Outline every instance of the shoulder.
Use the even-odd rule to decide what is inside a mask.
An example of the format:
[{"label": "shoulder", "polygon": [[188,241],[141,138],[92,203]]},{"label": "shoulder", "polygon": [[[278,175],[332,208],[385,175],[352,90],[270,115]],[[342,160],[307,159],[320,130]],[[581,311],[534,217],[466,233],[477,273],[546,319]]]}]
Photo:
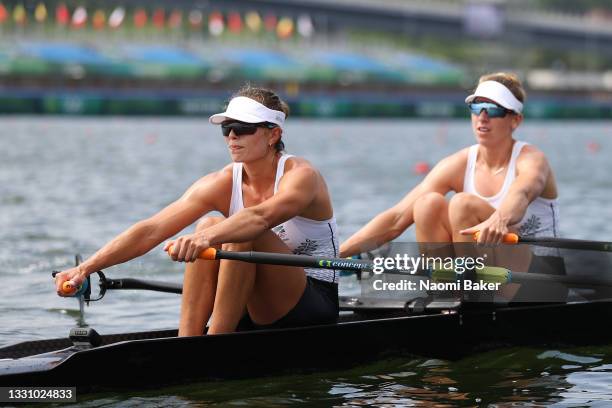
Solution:
[{"label": "shoulder", "polygon": [[526,163],[535,163],[533,162],[542,163],[546,163],[547,161],[545,154],[540,149],[533,145],[529,144],[525,144],[522,148],[517,158],[517,166]]},{"label": "shoulder", "polygon": [[285,175],[292,173],[296,174],[298,173],[303,174],[320,175],[319,171],[307,160],[301,157],[296,156],[292,156],[286,160],[285,167]]},{"label": "shoulder", "polygon": [[294,156],[287,159],[285,163],[284,173],[280,181],[280,185],[291,180],[298,182],[302,185],[306,185],[306,183],[315,183],[322,179],[322,176],[318,170],[307,160],[301,157]]},{"label": "shoulder", "polygon": [[195,182],[188,191],[192,194],[200,197],[204,196],[213,195],[222,196],[231,193],[233,178],[232,163],[219,170],[210,173],[202,177]]}]

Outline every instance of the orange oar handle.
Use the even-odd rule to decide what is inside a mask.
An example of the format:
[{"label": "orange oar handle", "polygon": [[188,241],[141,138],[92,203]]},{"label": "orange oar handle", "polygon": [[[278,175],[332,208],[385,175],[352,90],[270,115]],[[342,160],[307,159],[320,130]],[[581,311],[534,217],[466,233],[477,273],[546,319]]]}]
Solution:
[{"label": "orange oar handle", "polygon": [[[518,235],[514,233],[506,233],[503,238],[503,242],[507,244],[517,244],[521,241]],[[473,241],[477,241],[480,234],[479,230],[473,235]]]},{"label": "orange oar handle", "polygon": [[[199,254],[198,258],[206,260],[216,260],[217,250],[216,248],[211,247],[206,249]],[[167,249],[168,254],[170,255],[173,247],[173,245],[170,245]]]},{"label": "orange oar handle", "polygon": [[75,294],[78,289],[78,288],[72,285],[69,281],[65,281],[62,285],[61,290],[62,293],[66,295],[70,295]]},{"label": "orange oar handle", "polygon": [[80,286],[75,286],[70,283],[70,281],[64,281],[60,290],[65,296],[78,296],[82,294],[87,290],[89,285],[88,280],[86,278]]}]

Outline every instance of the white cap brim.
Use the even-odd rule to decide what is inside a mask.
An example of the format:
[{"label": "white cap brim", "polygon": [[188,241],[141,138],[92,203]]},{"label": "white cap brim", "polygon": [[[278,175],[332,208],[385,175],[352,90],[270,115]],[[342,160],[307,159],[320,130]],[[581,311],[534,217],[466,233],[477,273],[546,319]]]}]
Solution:
[{"label": "white cap brim", "polygon": [[481,97],[489,99],[506,108],[520,114],[523,108],[523,105],[506,86],[496,81],[485,81],[480,83],[473,94],[469,95],[465,100],[466,103],[470,103],[478,97]]},{"label": "white cap brim", "polygon": [[226,111],[210,116],[209,122],[213,124],[220,124],[227,120],[235,120],[247,123],[255,123],[270,122],[282,127],[285,119],[285,112],[270,109],[264,105],[250,98],[240,96],[232,99],[228,105]]}]

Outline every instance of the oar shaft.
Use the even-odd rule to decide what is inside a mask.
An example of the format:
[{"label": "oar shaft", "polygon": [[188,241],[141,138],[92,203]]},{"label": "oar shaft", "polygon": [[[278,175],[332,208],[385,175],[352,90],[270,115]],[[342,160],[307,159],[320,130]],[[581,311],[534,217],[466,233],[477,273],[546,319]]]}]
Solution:
[{"label": "oar shaft", "polygon": [[292,266],[296,266],[309,268],[330,269],[338,269],[358,271],[371,271],[374,267],[373,262],[366,260],[335,258],[320,258],[312,256],[303,255],[283,254],[251,251],[239,252],[219,250],[214,248],[208,248],[200,254],[200,258],[210,260],[218,260],[222,259],[264,264]]},{"label": "oar shaft", "polygon": [[149,290],[170,293],[182,294],[182,285],[164,282],[148,281],[130,278],[125,278],[123,279],[109,279],[105,280],[105,289],[126,289]]},{"label": "oar shaft", "polygon": [[[509,233],[504,235],[503,242],[507,244],[517,244],[522,243],[557,248],[583,250],[588,250],[608,252],[612,252],[612,242],[583,240],[577,239],[550,237],[522,237],[514,233]],[[475,241],[478,239],[480,232],[476,232],[473,237]]]}]

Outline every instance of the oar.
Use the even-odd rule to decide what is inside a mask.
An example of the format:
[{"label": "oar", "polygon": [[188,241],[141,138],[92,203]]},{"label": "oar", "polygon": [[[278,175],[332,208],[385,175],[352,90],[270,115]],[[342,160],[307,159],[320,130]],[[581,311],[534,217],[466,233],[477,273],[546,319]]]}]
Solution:
[{"label": "oar", "polygon": [[[612,242],[596,241],[564,238],[548,237],[523,237],[513,233],[508,233],[503,238],[503,242],[507,244],[520,244],[522,243],[541,246],[560,248],[566,249],[587,250],[610,252],[612,252]],[[479,232],[474,233],[474,240],[478,240]]]},{"label": "oar", "polygon": [[[93,298],[89,298],[89,292],[84,300],[87,302],[97,301],[103,298],[108,290],[147,290],[168,293],[182,294],[182,284],[165,282],[144,280],[131,278],[113,279],[106,277],[102,271],[96,271],[100,279],[99,285],[101,291]],[[340,311],[375,311],[404,309],[408,300],[364,297],[344,296],[339,296]]]},{"label": "oar", "polygon": [[[213,248],[208,248],[201,253],[199,258],[209,260],[218,260],[222,259],[244,261],[242,262],[308,267],[327,269],[338,269],[371,271],[374,265],[372,261],[335,258],[320,258],[304,255],[281,254],[251,251],[240,252],[220,250]],[[586,277],[519,272],[514,272],[498,267],[485,266],[481,271],[475,270],[477,279],[481,279],[485,281],[505,283],[514,282],[519,283],[529,281],[556,282],[574,286],[605,286],[612,287],[612,280]],[[403,273],[414,276],[411,272],[392,270],[385,270],[389,273]],[[449,272],[445,271],[435,270],[430,273],[434,275]],[[460,278],[460,274],[456,274],[453,270],[454,279]]]},{"label": "oar", "polygon": [[221,250],[213,248],[208,248],[199,255],[199,258],[209,260],[219,260],[221,259],[241,261],[251,263],[291,266],[296,266],[308,268],[331,269],[337,269],[357,271],[372,271],[374,265],[373,261],[347,258],[319,258],[314,256],[272,253],[266,252],[248,251],[242,252]]}]

